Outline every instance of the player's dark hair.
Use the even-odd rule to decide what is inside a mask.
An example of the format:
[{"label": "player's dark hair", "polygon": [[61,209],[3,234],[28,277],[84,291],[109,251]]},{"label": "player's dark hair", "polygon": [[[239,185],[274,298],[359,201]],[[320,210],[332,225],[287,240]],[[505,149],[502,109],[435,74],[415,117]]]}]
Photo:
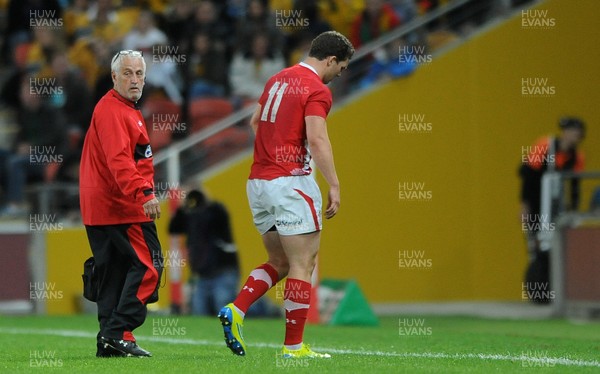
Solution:
[{"label": "player's dark hair", "polygon": [[328,31],[320,34],[312,41],[309,53],[309,57],[313,57],[322,60],[330,56],[335,56],[338,62],[348,60],[353,56],[355,50],[350,41],[342,34],[336,31]]}]

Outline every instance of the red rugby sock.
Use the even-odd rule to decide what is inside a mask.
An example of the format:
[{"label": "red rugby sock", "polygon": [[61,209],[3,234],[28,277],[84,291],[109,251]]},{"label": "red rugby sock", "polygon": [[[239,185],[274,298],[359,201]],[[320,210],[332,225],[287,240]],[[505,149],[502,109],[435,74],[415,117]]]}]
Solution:
[{"label": "red rugby sock", "polygon": [[286,331],[284,345],[291,349],[300,349],[300,345],[303,341],[303,334],[310,303],[311,289],[311,283],[297,279],[288,278],[285,286],[284,303],[286,318]]},{"label": "red rugby sock", "polygon": [[250,306],[263,295],[273,286],[278,282],[278,273],[272,266],[266,263],[259,266],[252,271],[242,289],[233,303],[237,308],[245,314]]}]

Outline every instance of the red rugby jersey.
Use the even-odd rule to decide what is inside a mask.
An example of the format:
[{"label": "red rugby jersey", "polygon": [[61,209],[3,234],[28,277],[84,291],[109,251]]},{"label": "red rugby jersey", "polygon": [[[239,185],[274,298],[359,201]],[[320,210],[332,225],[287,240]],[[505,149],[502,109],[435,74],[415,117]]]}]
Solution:
[{"label": "red rugby jersey", "polygon": [[249,179],[260,179],[271,180],[282,176],[307,175],[312,171],[309,164],[311,158],[307,146],[305,116],[318,116],[326,118],[332,104],[332,96],[329,89],[313,69],[308,65],[301,63],[283,70],[269,79],[259,100],[261,109],[254,147],[254,158]]}]

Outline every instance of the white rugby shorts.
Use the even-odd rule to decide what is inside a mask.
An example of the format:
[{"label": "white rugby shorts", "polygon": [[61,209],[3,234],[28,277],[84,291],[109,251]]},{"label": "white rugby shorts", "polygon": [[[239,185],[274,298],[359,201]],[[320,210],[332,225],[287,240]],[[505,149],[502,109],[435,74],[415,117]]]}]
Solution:
[{"label": "white rugby shorts", "polygon": [[265,233],[274,226],[280,235],[296,235],[322,230],[322,199],[320,189],[311,174],[302,176],[289,176],[281,177],[271,180],[253,179],[247,180],[247,194],[255,225],[261,235]]}]

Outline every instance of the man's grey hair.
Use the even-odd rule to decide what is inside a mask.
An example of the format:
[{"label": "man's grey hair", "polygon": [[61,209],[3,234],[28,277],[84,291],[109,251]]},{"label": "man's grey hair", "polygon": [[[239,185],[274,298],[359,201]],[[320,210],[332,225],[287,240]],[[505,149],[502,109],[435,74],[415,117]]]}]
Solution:
[{"label": "man's grey hair", "polygon": [[141,52],[139,51],[127,50],[123,50],[125,51],[120,51],[115,54],[112,60],[111,65],[111,72],[117,73],[120,71],[122,59],[125,57],[141,58],[142,62],[143,69],[145,75],[146,69],[146,63]]}]

